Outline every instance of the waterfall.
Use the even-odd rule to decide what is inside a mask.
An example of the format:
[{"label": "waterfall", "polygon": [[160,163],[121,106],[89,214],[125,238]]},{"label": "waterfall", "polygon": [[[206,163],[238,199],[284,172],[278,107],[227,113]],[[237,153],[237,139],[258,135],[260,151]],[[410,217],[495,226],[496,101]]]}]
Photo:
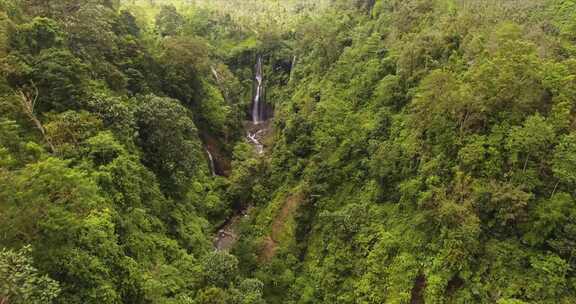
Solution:
[{"label": "waterfall", "polygon": [[247,136],[250,142],[252,142],[255,147],[258,154],[262,154],[264,151],[264,146],[260,141],[258,137],[259,137],[264,130],[260,130],[254,133],[249,132],[248,131]]},{"label": "waterfall", "polygon": [[255,93],[252,108],[252,119],[254,124],[257,125],[263,122],[266,118],[266,108],[264,102],[265,95],[263,77],[262,57],[259,56],[256,64],[255,71],[256,76],[255,77]]},{"label": "waterfall", "polygon": [[267,121],[270,116],[269,111],[270,109],[266,103],[265,96],[265,88],[263,70],[263,61],[261,56],[258,56],[255,68],[254,89],[254,93],[251,112],[252,116],[252,126],[249,127],[247,131],[247,140],[255,147],[256,151],[260,155],[264,153],[264,146],[263,142],[268,126],[265,122]]},{"label": "waterfall", "polygon": [[205,150],[208,156],[209,162],[209,164],[210,170],[213,176],[216,176],[215,164],[213,156],[210,151],[206,148]]}]

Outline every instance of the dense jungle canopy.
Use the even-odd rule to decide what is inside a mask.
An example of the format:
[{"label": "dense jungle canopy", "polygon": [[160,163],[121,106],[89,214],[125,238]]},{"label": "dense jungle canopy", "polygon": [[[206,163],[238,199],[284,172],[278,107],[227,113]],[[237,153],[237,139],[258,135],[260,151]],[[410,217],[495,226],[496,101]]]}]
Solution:
[{"label": "dense jungle canopy", "polygon": [[351,303],[440,304],[447,303],[576,304],[576,0],[0,0],[0,304],[174,304]]}]

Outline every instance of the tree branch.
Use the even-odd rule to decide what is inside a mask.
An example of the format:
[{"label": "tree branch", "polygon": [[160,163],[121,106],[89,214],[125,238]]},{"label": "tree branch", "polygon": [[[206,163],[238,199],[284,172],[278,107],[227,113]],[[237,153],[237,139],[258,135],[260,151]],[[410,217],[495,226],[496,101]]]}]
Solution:
[{"label": "tree branch", "polygon": [[38,89],[34,86],[34,93],[28,94],[21,90],[19,92],[21,99],[21,105],[25,113],[35,126],[40,132],[42,134],[43,138],[50,148],[52,153],[56,153],[56,150],[50,138],[46,133],[44,128],[34,113],[34,110],[37,102],[38,94]]}]

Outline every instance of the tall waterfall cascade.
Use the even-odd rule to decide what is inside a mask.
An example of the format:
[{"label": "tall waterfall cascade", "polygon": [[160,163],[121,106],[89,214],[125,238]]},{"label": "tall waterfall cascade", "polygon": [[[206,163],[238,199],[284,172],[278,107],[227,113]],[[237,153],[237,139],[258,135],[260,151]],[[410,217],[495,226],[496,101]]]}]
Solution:
[{"label": "tall waterfall cascade", "polygon": [[256,63],[255,72],[255,92],[252,107],[252,120],[255,125],[259,124],[266,120],[266,115],[265,94],[265,90],[263,78],[263,72],[262,57],[259,56]]},{"label": "tall waterfall cascade", "polygon": [[261,56],[258,56],[255,66],[254,87],[254,91],[251,107],[251,124],[247,129],[247,139],[255,148],[258,154],[264,154],[264,145],[262,141],[267,131],[267,122],[271,115],[271,108],[266,101],[266,91],[263,68],[263,60]]}]

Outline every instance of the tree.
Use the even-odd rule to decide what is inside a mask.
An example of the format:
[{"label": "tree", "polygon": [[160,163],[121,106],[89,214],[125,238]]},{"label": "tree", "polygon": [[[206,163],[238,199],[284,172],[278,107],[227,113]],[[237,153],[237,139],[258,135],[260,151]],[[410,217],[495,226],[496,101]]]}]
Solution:
[{"label": "tree", "polygon": [[183,16],[179,14],[175,6],[173,5],[162,5],[159,13],[156,17],[156,26],[159,33],[163,36],[174,36],[181,32],[185,23],[185,20]]},{"label": "tree", "polygon": [[37,117],[35,111],[38,95],[37,91],[31,94],[34,95],[27,94],[21,91],[20,94],[20,101],[23,111],[26,115],[33,123],[37,130],[39,131],[50,148],[52,152],[57,152],[56,148],[50,135],[46,131],[44,127],[40,121]]},{"label": "tree", "polygon": [[38,55],[41,50],[53,48],[58,48],[63,46],[65,38],[65,34],[61,30],[57,22],[49,18],[37,17],[30,22],[18,26],[11,36],[11,44],[12,48],[16,49],[25,54]]},{"label": "tree", "polygon": [[226,252],[214,252],[207,255],[202,262],[204,278],[208,285],[224,288],[229,286],[235,279],[238,275],[238,261],[236,257]]},{"label": "tree", "polygon": [[80,147],[84,141],[99,131],[102,127],[102,122],[94,115],[85,111],[78,112],[72,111],[68,111],[58,114],[48,114],[47,117],[49,122],[45,125],[46,133],[45,137],[50,139],[50,142],[59,154],[64,157],[76,156],[80,151]]},{"label": "tree", "polygon": [[542,160],[549,151],[550,146],[554,140],[555,134],[553,128],[545,120],[542,116],[537,114],[527,118],[522,127],[514,127],[510,132],[507,143],[507,147],[510,152],[510,161],[514,164],[522,163],[522,171],[526,171],[528,163],[531,157]]},{"label": "tree", "polygon": [[570,187],[576,186],[576,134],[573,133],[563,136],[554,150],[554,156],[552,164],[552,169],[555,175],[559,180],[559,181]]},{"label": "tree", "polygon": [[226,302],[227,296],[225,291],[219,288],[215,287],[211,287],[206,289],[201,291],[201,292],[197,298],[199,304],[224,304],[228,302]]},{"label": "tree", "polygon": [[192,106],[198,106],[198,100],[201,95],[202,85],[199,74],[203,72],[207,74],[209,61],[208,54],[206,47],[202,42],[196,39],[187,37],[169,37],[164,39],[163,43],[165,51],[161,59],[165,69],[164,90],[169,96],[180,100]]},{"label": "tree", "polygon": [[47,276],[40,273],[33,265],[33,261],[31,255],[32,250],[31,246],[26,246],[17,251],[9,250],[4,248],[0,250],[0,303],[5,304],[41,304],[50,303],[57,297],[60,292],[60,288],[58,283]]},{"label": "tree", "polygon": [[207,165],[204,160],[196,127],[192,120],[190,112],[176,100],[149,95],[141,99],[135,114],[138,130],[138,142],[144,153],[143,163],[153,171],[161,182],[163,191],[171,196],[181,198],[185,193],[192,179],[199,171],[202,165]]},{"label": "tree", "polygon": [[[69,52],[69,51],[51,48],[41,51],[38,56],[34,58],[30,66],[30,73],[28,77],[33,86],[38,87],[38,112],[42,113],[49,110],[61,111],[79,109],[85,101],[87,89],[88,74],[87,66]],[[24,80],[23,86],[29,85]]]}]

